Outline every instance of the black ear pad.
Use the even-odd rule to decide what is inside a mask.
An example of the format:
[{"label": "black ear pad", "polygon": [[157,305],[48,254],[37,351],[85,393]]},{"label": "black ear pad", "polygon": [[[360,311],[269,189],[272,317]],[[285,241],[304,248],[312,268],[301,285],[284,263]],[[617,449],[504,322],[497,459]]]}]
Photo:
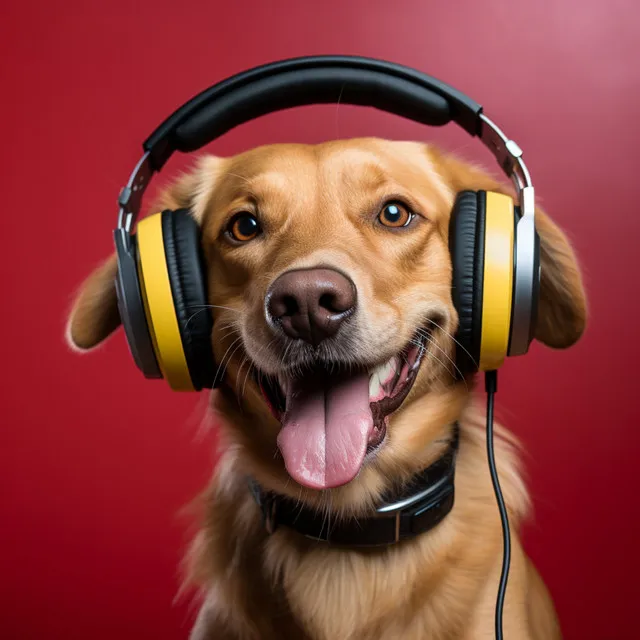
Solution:
[{"label": "black ear pad", "polygon": [[459,316],[459,326],[456,337],[456,364],[463,373],[477,371],[480,359],[482,327],[483,279],[484,265],[486,195],[484,191],[463,191],[457,194],[450,219],[449,232],[449,243],[453,269],[452,284],[452,299]]},{"label": "black ear pad", "polygon": [[213,318],[207,299],[207,287],[205,263],[202,252],[199,226],[187,210],[167,211],[162,211],[161,218],[164,246],[168,271],[177,318],[187,365],[195,389],[211,388],[214,380],[214,363],[211,344],[211,335],[213,324]]}]

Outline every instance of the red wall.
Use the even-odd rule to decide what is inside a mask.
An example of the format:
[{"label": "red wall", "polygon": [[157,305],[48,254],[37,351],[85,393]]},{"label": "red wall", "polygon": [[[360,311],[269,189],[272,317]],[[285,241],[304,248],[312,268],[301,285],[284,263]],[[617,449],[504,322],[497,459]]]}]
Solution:
[{"label": "red wall", "polygon": [[[636,541],[640,416],[634,370],[640,356],[638,338],[638,157],[640,93],[640,4],[631,0],[454,1],[190,2],[112,0],[105,2],[4,0],[0,21],[2,142],[0,152],[4,234],[0,256],[4,299],[0,433],[0,637],[5,638],[185,638],[194,614],[187,601],[174,602],[178,580],[177,565],[188,536],[188,520],[179,511],[205,484],[214,460],[211,438],[198,429],[206,398],[171,394],[161,383],[144,381],[131,362],[121,333],[94,356],[76,357],[68,352],[61,337],[71,293],[89,270],[110,251],[117,193],[139,155],[142,139],[177,105],[209,84],[250,66],[293,55],[329,53],[365,54],[413,65],[473,95],[523,147],[543,205],[570,234],[584,263],[592,318],[585,341],[569,352],[555,353],[541,347],[507,366],[500,383],[499,412],[523,441],[536,512],[525,541],[555,597],[567,638],[608,640],[634,637],[640,560]],[[368,109],[329,106],[272,115],[231,132],[211,148],[222,155],[272,140],[312,141],[358,135],[434,139],[492,167],[490,156],[457,130],[430,130]]]}]

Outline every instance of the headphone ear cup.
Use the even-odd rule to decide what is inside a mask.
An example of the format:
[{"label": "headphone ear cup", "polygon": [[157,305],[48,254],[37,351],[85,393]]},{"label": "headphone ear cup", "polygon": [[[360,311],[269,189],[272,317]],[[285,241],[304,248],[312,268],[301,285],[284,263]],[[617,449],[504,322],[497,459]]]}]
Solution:
[{"label": "headphone ear cup", "polygon": [[163,378],[159,367],[149,326],[138,268],[137,237],[129,235],[119,228],[114,235],[118,267],[115,283],[119,314],[122,322],[130,352],[137,366],[147,378]]},{"label": "headphone ear cup", "polygon": [[177,320],[188,370],[195,390],[213,387],[215,372],[211,341],[213,318],[207,295],[207,274],[202,250],[200,229],[197,223],[186,209],[172,211],[163,211],[161,220],[166,261]]},{"label": "headphone ear cup", "polygon": [[513,201],[509,196],[500,193],[479,191],[464,191],[457,194],[450,220],[449,238],[453,269],[452,284],[452,298],[459,317],[459,328],[457,334],[457,365],[462,373],[494,370],[501,366],[509,351],[513,312],[513,296],[515,261],[515,241],[516,213]]},{"label": "headphone ear cup", "polygon": [[450,218],[449,231],[449,244],[452,263],[452,297],[459,319],[459,323],[456,338],[456,365],[463,374],[473,373],[479,370],[481,352],[485,227],[486,193],[467,190],[457,194]]},{"label": "headphone ear cup", "polygon": [[512,327],[515,276],[515,244],[516,212],[512,198],[504,194],[490,191],[485,193],[484,224],[485,228],[484,239],[481,334],[480,357],[479,364],[482,371],[496,370],[502,365],[509,351]]}]

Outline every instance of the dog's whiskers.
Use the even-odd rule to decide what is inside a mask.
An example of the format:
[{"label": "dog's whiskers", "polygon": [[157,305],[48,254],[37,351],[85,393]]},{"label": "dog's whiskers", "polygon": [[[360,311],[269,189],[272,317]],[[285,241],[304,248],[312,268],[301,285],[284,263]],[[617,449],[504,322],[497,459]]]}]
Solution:
[{"label": "dog's whiskers", "polygon": [[[245,363],[249,361],[250,365],[248,368],[248,372],[250,372],[252,364],[248,356],[246,354],[242,360],[237,372],[236,377],[236,383],[240,379],[242,369]],[[244,413],[243,409],[243,405],[241,401],[240,386],[236,384],[236,398],[242,414]]]},{"label": "dog's whiskers", "polygon": [[[427,356],[433,359],[440,364],[445,371],[451,375],[452,375],[451,369],[444,362],[428,349],[424,349]],[[445,352],[443,352],[446,357],[450,360],[454,368],[458,371],[460,371],[453,361],[449,358]],[[465,385],[468,389],[467,381],[463,378],[462,379]],[[439,382],[443,382],[438,376],[434,376]],[[437,347],[438,345],[431,341],[429,343]]]},{"label": "dog's whiskers", "polygon": [[[239,349],[243,347],[243,344],[240,336],[240,340],[239,342],[235,347],[227,359],[227,364],[225,368],[226,370],[230,364],[233,357],[238,350]],[[235,342],[238,342],[237,338]]]},{"label": "dog's whiskers", "polygon": [[225,340],[229,338],[229,336],[234,335],[232,334],[237,334],[238,332],[235,327],[231,328],[223,334],[220,337],[221,340]]},{"label": "dog's whiskers", "polygon": [[[243,362],[248,359],[250,360],[250,365],[245,376],[244,382],[242,386],[242,392],[240,393],[239,402],[244,398],[246,387],[247,382],[250,374],[253,369],[257,369],[253,358],[249,358],[248,355]],[[275,342],[276,338],[274,338],[267,344],[261,346],[256,355],[256,359],[263,350],[267,349]],[[239,380],[242,364],[239,370],[237,379]]]},{"label": "dog's whiskers", "polygon": [[[414,303],[433,304],[434,297],[425,297],[424,295],[415,293],[406,294],[397,296],[392,300],[393,303],[406,302],[410,301]],[[477,369],[478,365],[475,359],[467,349],[448,331],[436,321],[429,317],[426,320],[432,325],[441,331],[469,356],[473,363]]]},{"label": "dog's whiskers", "polygon": [[[462,372],[455,362],[450,356],[437,342],[432,336],[422,330],[418,330],[418,334],[422,337],[431,345],[438,349],[451,364],[460,377],[463,381],[468,391],[468,385],[464,376]],[[450,372],[449,368],[445,365],[445,369]],[[427,349],[428,355],[430,353]]]},{"label": "dog's whiskers", "polygon": [[244,399],[246,390],[246,386],[250,375],[251,373],[255,368],[255,364],[251,361],[246,373],[240,396],[243,401]]},{"label": "dog's whiskers", "polygon": [[240,310],[232,308],[227,306],[219,305],[207,304],[203,304],[205,305],[189,305],[188,309],[189,308],[196,308],[211,309],[215,308],[218,309],[222,309],[230,311],[237,313],[240,313]]},{"label": "dog's whiskers", "polygon": [[226,175],[235,177],[241,180],[246,184],[251,184],[251,180],[248,178],[239,174],[232,172],[228,171],[227,170]]},{"label": "dog's whiskers", "polygon": [[293,344],[293,342],[289,342],[284,352],[281,357],[280,364],[281,367],[284,367],[287,354],[289,350]]},{"label": "dog's whiskers", "polygon": [[206,307],[201,309],[200,309],[194,313],[188,318],[186,323],[185,324],[185,330],[189,325],[192,319],[199,315],[201,313],[208,310]]},{"label": "dog's whiskers", "polygon": [[[214,387],[218,379],[218,376],[222,370],[225,359],[231,348],[238,342],[242,340],[242,336],[238,336],[229,346],[225,352],[217,369],[216,373],[214,377],[213,385]],[[222,377],[226,371],[226,367],[222,372]],[[234,350],[231,355],[235,352],[235,348]],[[229,361],[231,357],[230,355]]]},{"label": "dog's whiskers", "polygon": [[441,331],[466,353],[472,361],[474,365],[478,368],[478,364],[475,359],[465,347],[449,332],[443,327],[434,320],[430,318],[427,320],[438,329]]},{"label": "dog's whiskers", "polygon": [[185,328],[188,328],[191,320],[201,313],[208,310],[213,309],[221,309],[231,311],[236,313],[240,313],[240,311],[229,307],[218,305],[207,304],[205,305],[189,305],[188,309],[198,309],[187,320],[185,324]]}]

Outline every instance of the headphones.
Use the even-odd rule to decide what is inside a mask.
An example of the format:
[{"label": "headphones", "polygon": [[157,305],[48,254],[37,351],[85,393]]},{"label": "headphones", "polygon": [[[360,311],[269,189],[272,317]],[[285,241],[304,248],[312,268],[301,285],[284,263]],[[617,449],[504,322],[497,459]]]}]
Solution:
[{"label": "headphones", "polygon": [[450,219],[449,240],[453,268],[452,298],[459,317],[456,361],[462,372],[496,371],[507,357],[527,353],[535,327],[540,276],[539,239],[535,226],[534,190],[519,147],[485,116],[481,106],[457,90],[414,69],[375,59],[347,56],[313,56],[286,60],[260,66],[233,76],[200,93],[169,116],[143,143],[144,153],[119,197],[119,219],[114,235],[118,265],[116,284],[119,310],[130,351],[139,369],[148,378],[164,378],[173,390],[192,391],[219,386],[211,343],[213,318],[207,298],[207,273],[203,258],[199,227],[187,210],[163,211],[141,219],[133,230],[146,186],[175,151],[190,152],[201,148],[238,125],[272,112],[304,105],[336,103],[373,107],[426,125],[442,126],[452,121],[483,142],[515,185],[518,200],[496,192],[464,191],[457,194]]}]

